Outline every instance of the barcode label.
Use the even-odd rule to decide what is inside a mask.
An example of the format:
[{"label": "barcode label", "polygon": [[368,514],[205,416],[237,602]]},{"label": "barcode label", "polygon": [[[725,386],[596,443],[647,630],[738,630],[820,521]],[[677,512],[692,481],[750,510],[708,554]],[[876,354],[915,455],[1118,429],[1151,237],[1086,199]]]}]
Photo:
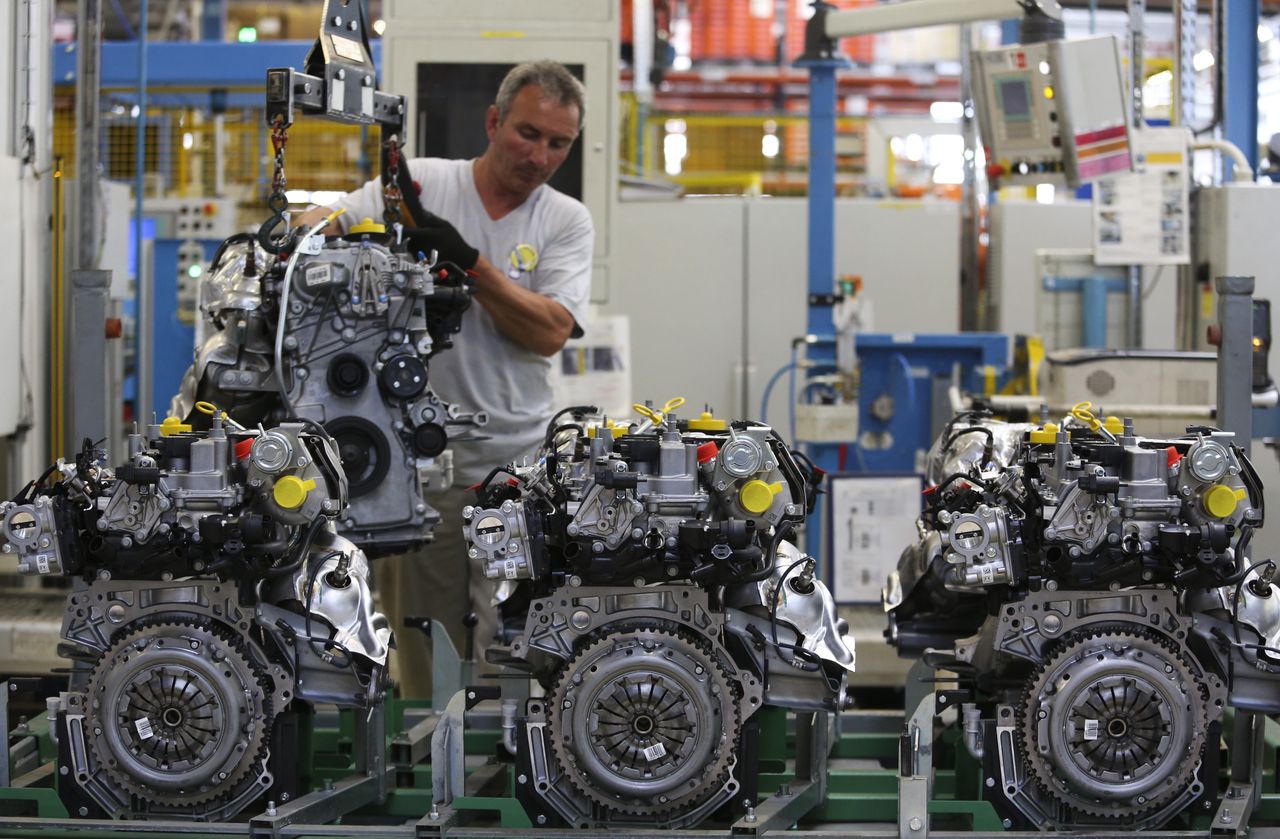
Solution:
[{"label": "barcode label", "polygon": [[327,263],[321,263],[321,264],[309,266],[304,273],[304,285],[309,288],[321,285],[329,284],[332,280],[331,266]]},{"label": "barcode label", "polygon": [[519,572],[519,563],[513,559],[506,559],[504,562],[504,572],[506,579],[516,579]]},{"label": "barcode label", "polygon": [[1099,736],[1099,721],[1095,719],[1086,719],[1084,726],[1084,736],[1086,740],[1097,740]]},{"label": "barcode label", "polygon": [[150,739],[154,734],[151,724],[148,718],[144,717],[136,720],[134,724],[139,736],[143,740]]},{"label": "barcode label", "polygon": [[657,743],[652,746],[645,748],[642,752],[646,759],[650,761],[659,760],[667,754],[663,743]]},{"label": "barcode label", "polygon": [[48,557],[45,555],[36,556],[37,569],[40,574],[48,574],[50,570],[50,565]]}]

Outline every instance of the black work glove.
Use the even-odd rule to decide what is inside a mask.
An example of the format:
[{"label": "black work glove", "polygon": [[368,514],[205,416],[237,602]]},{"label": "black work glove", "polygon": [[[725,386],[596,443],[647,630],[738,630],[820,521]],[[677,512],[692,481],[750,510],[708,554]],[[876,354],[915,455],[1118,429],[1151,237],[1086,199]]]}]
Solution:
[{"label": "black work glove", "polygon": [[412,251],[427,254],[432,250],[436,251],[440,261],[452,263],[465,270],[473,269],[479,259],[479,252],[467,242],[450,222],[427,211],[426,216],[421,227],[407,228],[404,232],[404,239],[409,245]]}]

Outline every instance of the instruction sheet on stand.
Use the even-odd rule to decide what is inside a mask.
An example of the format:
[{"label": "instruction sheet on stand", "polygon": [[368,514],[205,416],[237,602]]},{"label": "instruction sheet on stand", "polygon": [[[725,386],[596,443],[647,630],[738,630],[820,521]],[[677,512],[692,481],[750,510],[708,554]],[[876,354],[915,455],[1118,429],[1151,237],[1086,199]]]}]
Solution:
[{"label": "instruction sheet on stand", "polygon": [[1162,264],[1189,264],[1189,167],[1188,134],[1184,128],[1147,128],[1133,133],[1135,171],[1101,179],[1093,185],[1095,263],[1100,265]]},{"label": "instruction sheet on stand", "polygon": [[895,569],[904,546],[911,544],[916,536],[915,522],[921,511],[922,476],[918,475],[832,475],[828,487],[831,528],[832,588],[837,603],[879,603],[882,589],[891,572]]}]

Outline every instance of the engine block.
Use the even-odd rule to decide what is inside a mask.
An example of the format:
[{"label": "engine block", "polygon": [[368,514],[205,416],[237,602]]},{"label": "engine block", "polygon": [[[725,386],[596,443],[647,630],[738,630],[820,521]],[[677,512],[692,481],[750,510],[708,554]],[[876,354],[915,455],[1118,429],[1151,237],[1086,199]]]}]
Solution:
[{"label": "engine block", "polygon": [[450,443],[473,439],[488,417],[442,401],[429,385],[429,359],[449,347],[473,295],[470,278],[456,267],[428,264],[395,247],[380,225],[366,223],[344,238],[303,238],[289,257],[268,255],[250,236],[234,237],[222,246],[201,289],[201,309],[213,331],[200,348],[171,412],[198,422],[193,405],[200,400],[216,403],[243,425],[304,418],[321,424],[336,440],[348,484],[350,502],[336,526],[372,556],[399,552],[428,541],[440,515],[422,497],[429,485],[448,486],[452,480]]},{"label": "engine block", "polygon": [[1263,520],[1263,490],[1254,469],[1230,433],[1199,427],[1171,440],[1140,437],[1129,420],[1101,420],[1079,405],[1061,424],[1008,424],[977,414],[957,416],[931,452],[931,491],[918,527],[919,539],[906,549],[885,591],[889,639],[901,654],[956,673],[968,699],[962,713],[966,744],[988,773],[987,797],[1010,819],[1042,829],[1154,828],[1212,808],[1218,795],[1218,736],[1227,706],[1270,714],[1280,710],[1280,615],[1270,559],[1251,563],[1247,546]]},{"label": "engine block", "polygon": [[254,431],[225,423],[215,411],[207,431],[195,432],[174,418],[130,437],[128,461],[112,470],[88,442],[73,464],[60,461],[0,509],[4,553],[16,556],[21,574],[71,577],[58,652],[72,664],[66,690],[50,704],[57,714],[61,795],[70,812],[110,817],[227,821],[264,796],[287,801],[298,780],[275,772],[276,757],[295,749],[280,721],[298,712],[298,702],[364,709],[382,702],[392,632],[385,617],[373,609],[365,555],[332,527],[347,498],[335,443],[312,423],[287,423]]},{"label": "engine block", "polygon": [[463,511],[470,554],[499,585],[503,623],[496,657],[538,681],[546,695],[524,703],[516,761],[532,780],[516,792],[531,817],[578,827],[641,825],[681,828],[697,825],[721,809],[740,807],[753,770],[741,761],[750,718],[765,706],[834,712],[842,706],[855,652],[829,592],[814,572],[814,561],[791,543],[814,504],[818,474],[767,426],[749,422],[726,424],[708,415],[681,422],[671,402],[662,412],[644,408],[645,421],[619,426],[578,408],[572,422],[551,426],[537,464],[496,470],[479,490],[479,503]]}]

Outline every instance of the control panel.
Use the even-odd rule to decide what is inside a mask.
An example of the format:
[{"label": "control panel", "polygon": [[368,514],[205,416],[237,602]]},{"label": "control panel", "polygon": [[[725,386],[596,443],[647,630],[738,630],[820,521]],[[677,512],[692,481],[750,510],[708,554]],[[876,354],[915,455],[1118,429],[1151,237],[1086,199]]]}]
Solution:
[{"label": "control panel", "polygon": [[203,196],[196,197],[147,199],[144,208],[145,214],[155,220],[157,242],[172,240],[176,246],[162,248],[164,255],[176,261],[156,259],[156,269],[167,271],[172,266],[176,280],[176,323],[189,327],[195,323],[199,287],[208,266],[208,251],[211,246],[233,235],[236,231],[236,203],[234,199]]},{"label": "control panel", "polygon": [[236,203],[234,199],[203,196],[205,197],[147,199],[143,212],[156,220],[156,238],[222,240],[236,232]]},{"label": "control panel", "polygon": [[1055,183],[1073,186],[1133,168],[1128,115],[1118,42],[1114,36],[1007,46],[975,54],[975,99],[987,157],[989,177],[1000,185]]}]

